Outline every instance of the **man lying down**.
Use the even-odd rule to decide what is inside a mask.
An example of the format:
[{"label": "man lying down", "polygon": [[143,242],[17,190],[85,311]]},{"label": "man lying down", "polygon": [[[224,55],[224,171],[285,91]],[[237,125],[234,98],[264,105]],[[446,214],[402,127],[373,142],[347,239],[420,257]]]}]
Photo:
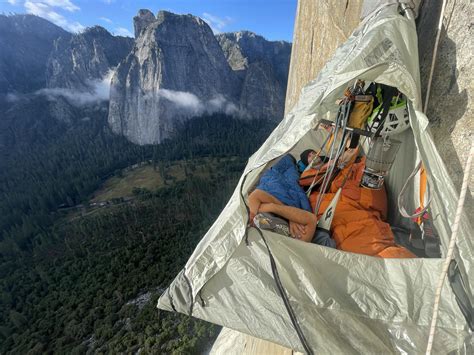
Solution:
[{"label": "man lying down", "polygon": [[[317,216],[314,212],[319,196],[318,183],[329,164],[324,157],[316,158],[319,164],[313,169],[308,169],[300,176],[298,168],[302,171],[317,154],[312,150],[307,150],[301,154],[301,161],[297,163],[291,155],[287,155],[263,174],[256,188],[248,197],[251,221],[261,229],[266,229],[304,241],[351,252],[386,258],[412,258],[417,257],[405,248],[396,244],[390,226],[386,221],[387,215],[387,200],[385,188],[375,190],[362,187],[360,185],[365,165],[365,157],[357,157],[358,149],[347,149],[339,159],[336,165],[342,168],[337,173],[322,196]],[[342,185],[341,195],[335,211],[331,226],[330,234],[321,232],[317,227],[317,223]],[[302,186],[307,187],[316,182],[308,200]]]}]

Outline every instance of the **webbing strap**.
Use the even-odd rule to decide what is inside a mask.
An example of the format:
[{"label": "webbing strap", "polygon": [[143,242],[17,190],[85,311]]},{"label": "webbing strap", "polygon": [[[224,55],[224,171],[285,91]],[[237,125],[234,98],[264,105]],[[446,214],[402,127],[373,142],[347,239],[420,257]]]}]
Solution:
[{"label": "webbing strap", "polygon": [[[425,205],[418,209],[415,213],[411,214],[408,213],[403,205],[404,201],[404,196],[408,187],[409,183],[414,177],[421,168],[423,163],[420,161],[410,175],[403,186],[398,196],[398,208],[400,213],[403,217],[410,218],[416,218],[421,216],[425,213],[429,206],[432,200],[432,196],[428,188],[428,184],[425,182],[424,186],[424,190],[423,197],[427,191],[428,193],[428,200]],[[420,187],[420,194],[421,192],[421,185]],[[424,196],[423,198],[423,204],[424,202]],[[426,178],[426,172],[425,175],[425,180]],[[420,200],[421,202],[421,197]]]},{"label": "webbing strap", "polygon": [[[420,192],[420,197],[419,195],[420,200],[420,204],[419,208],[420,210],[424,209],[424,200],[426,192],[427,186],[427,174],[423,164],[421,164],[420,173],[420,188],[419,186]],[[422,222],[422,216],[417,217],[417,222],[420,226]]]}]

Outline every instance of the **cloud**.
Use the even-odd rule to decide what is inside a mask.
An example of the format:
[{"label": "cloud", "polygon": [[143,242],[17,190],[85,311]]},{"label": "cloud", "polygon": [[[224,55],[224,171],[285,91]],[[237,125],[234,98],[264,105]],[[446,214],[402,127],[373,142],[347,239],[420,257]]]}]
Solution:
[{"label": "cloud", "polygon": [[6,97],[6,101],[10,103],[13,103],[18,101],[22,98],[18,95],[13,93],[7,93]]},{"label": "cloud", "polygon": [[106,17],[99,17],[99,19],[107,23],[112,24],[113,22],[112,20]]},{"label": "cloud", "polygon": [[12,5],[17,5],[19,1],[20,0],[7,0],[8,3]]},{"label": "cloud", "polygon": [[121,27],[117,27],[116,29],[115,27],[114,34],[116,35],[128,37],[134,37],[134,36],[127,28]]},{"label": "cloud", "polygon": [[80,8],[69,0],[40,0],[40,2],[44,3],[52,7],[56,7],[70,12],[74,12],[80,10]]},{"label": "cloud", "polygon": [[109,100],[111,79],[113,75],[113,70],[111,70],[100,80],[88,81],[90,89],[89,91],[80,91],[75,89],[63,88],[46,88],[36,91],[35,94],[46,96],[49,100],[53,101],[60,97],[64,98],[73,105],[78,107],[97,103]]},{"label": "cloud", "polygon": [[187,92],[178,91],[163,89],[158,89],[158,97],[161,97],[167,100],[172,102],[176,106],[184,110],[189,111],[192,113],[199,114],[204,111],[204,106],[199,98],[195,95],[191,93]]},{"label": "cloud", "polygon": [[115,2],[115,0],[103,0],[101,1],[109,5]]},{"label": "cloud", "polygon": [[223,18],[218,17],[205,12],[202,16],[203,20],[209,25],[215,34],[217,34],[223,32],[225,28],[226,27],[233,22],[233,19],[227,16]]},{"label": "cloud", "polygon": [[68,0],[44,0],[40,1],[32,0],[30,1],[25,1],[24,6],[27,12],[44,18],[49,20],[57,25],[62,27],[72,32],[79,32],[85,29],[83,25],[78,22],[74,21],[68,21],[65,17],[54,10],[54,8],[59,8],[71,12],[77,11],[81,9],[75,5]]},{"label": "cloud", "polygon": [[158,89],[158,97],[163,98],[174,104],[176,108],[185,112],[185,113],[197,116],[201,115],[205,113],[210,114],[218,112],[222,112],[231,115],[238,115],[238,110],[234,103],[228,101],[223,95],[219,94],[207,101],[200,100],[197,96],[191,93],[187,92],[164,89]]}]

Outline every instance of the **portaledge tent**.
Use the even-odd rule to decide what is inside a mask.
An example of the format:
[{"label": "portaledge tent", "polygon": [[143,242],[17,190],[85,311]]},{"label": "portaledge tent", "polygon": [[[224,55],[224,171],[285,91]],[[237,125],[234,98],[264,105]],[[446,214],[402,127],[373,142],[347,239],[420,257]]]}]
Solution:
[{"label": "portaledge tent", "polygon": [[[408,221],[400,217],[396,203],[398,194],[417,162],[421,159],[428,173],[428,183],[432,193],[431,214],[441,241],[441,250],[444,257],[449,241],[458,197],[429,132],[427,117],[422,113],[416,28],[413,20],[399,14],[398,3],[381,7],[369,15],[313,81],[303,89],[297,105],[287,115],[262,146],[250,159],[230,200],[218,218],[196,248],[186,265],[159,299],[158,307],[164,310],[180,312],[300,351],[305,351],[300,332],[313,352],[320,353],[419,353],[426,349],[436,287],[444,258],[384,259],[351,253],[306,243],[265,231],[261,234],[254,228],[249,229],[246,238],[247,213],[244,200],[264,169],[287,153],[296,155],[309,146],[318,147],[323,139],[314,129],[321,118],[334,119],[337,109],[336,100],[341,97],[345,88],[359,78],[396,87],[407,97],[411,128],[394,137],[403,142],[387,181],[391,225],[407,226]],[[450,270],[450,278],[443,286],[433,349],[433,353],[473,353],[473,334],[469,326],[474,294],[473,243],[467,216],[462,216],[454,262]],[[418,205],[416,178],[406,208],[413,212]],[[280,293],[282,289],[286,296],[285,301]],[[279,287],[275,277],[275,269],[278,275]],[[274,265],[269,261],[272,254]]]}]

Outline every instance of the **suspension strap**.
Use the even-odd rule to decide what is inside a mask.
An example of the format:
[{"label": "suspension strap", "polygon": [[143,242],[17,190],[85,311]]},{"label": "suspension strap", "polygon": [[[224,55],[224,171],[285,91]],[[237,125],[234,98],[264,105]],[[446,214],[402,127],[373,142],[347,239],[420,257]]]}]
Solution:
[{"label": "suspension strap", "polygon": [[[417,218],[423,216],[426,211],[431,203],[432,197],[430,190],[426,188],[429,186],[425,181],[423,189],[424,189],[423,196],[428,192],[428,200],[424,206],[416,211],[412,214],[408,213],[404,206],[404,196],[408,187],[409,183],[414,177],[417,173],[422,167],[422,162],[420,161],[410,175],[403,186],[398,196],[398,207],[400,214],[404,217],[412,219]],[[424,204],[424,197],[421,203],[421,195],[420,200],[421,204]],[[422,189],[420,185],[420,194]],[[426,172],[425,175],[425,179],[426,179]]]}]

